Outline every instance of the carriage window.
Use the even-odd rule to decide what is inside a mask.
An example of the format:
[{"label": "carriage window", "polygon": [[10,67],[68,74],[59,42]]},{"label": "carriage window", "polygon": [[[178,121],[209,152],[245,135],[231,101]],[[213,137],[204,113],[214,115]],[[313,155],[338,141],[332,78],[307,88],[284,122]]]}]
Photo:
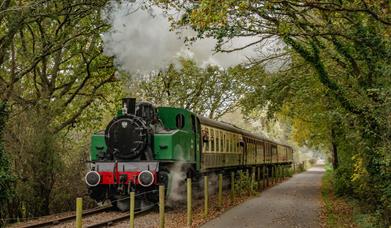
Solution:
[{"label": "carriage window", "polygon": [[238,136],[236,135],[234,135],[234,139],[233,144],[234,152],[238,152],[237,146],[238,142]]},{"label": "carriage window", "polygon": [[226,134],[223,134],[223,152],[227,152],[227,147],[226,138],[227,140]]},{"label": "carriage window", "polygon": [[177,114],[176,117],[176,126],[178,129],[182,129],[184,127],[185,123],[185,119],[183,115],[184,114]]},{"label": "carriage window", "polygon": [[230,135],[230,139],[229,137],[230,143],[230,152],[234,152],[233,149],[234,151],[233,146],[233,136],[235,135],[231,134]]},{"label": "carriage window", "polygon": [[220,151],[223,152],[224,152],[224,144],[223,146],[224,142],[223,137],[223,132],[220,131],[219,134],[220,132]]},{"label": "carriage window", "polygon": [[274,146],[272,146],[272,155],[274,159],[277,154],[277,148]]},{"label": "carriage window", "polygon": [[220,148],[220,132],[218,131],[216,131],[216,152],[219,152]]},{"label": "carriage window", "polygon": [[239,135],[236,135],[235,144],[236,149],[235,149],[237,153],[240,153],[240,139]]},{"label": "carriage window", "polygon": [[235,152],[237,152],[237,148],[236,145],[238,140],[237,139],[237,135],[233,135],[233,143],[232,141],[233,152],[237,153]]},{"label": "carriage window", "polygon": [[237,139],[236,145],[237,143],[237,152],[241,152],[240,146],[242,146],[240,144],[241,140],[239,136]]},{"label": "carriage window", "polygon": [[210,142],[209,140],[210,144],[210,146],[212,153],[215,149],[215,138],[214,131],[215,133],[214,129],[210,129]]},{"label": "carriage window", "polygon": [[232,143],[232,139],[233,135],[231,134],[230,133],[228,139],[229,145],[228,143],[229,147],[229,152],[233,152]]},{"label": "carriage window", "polygon": [[229,144],[229,134],[228,134],[225,141],[225,146],[226,150],[225,148],[226,152],[231,152],[231,148]]},{"label": "carriage window", "polygon": [[210,137],[209,130],[208,128],[204,128],[203,133],[204,131],[204,133],[208,139],[208,141],[205,141],[203,142],[205,150],[204,148],[205,153],[206,152],[208,152],[210,147],[209,146],[210,140],[209,135]]}]

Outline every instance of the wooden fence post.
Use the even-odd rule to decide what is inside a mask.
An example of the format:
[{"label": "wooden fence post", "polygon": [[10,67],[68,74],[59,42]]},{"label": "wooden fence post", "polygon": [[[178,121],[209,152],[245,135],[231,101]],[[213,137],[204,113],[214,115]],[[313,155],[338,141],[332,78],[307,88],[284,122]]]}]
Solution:
[{"label": "wooden fence post", "polygon": [[290,176],[291,178],[294,174],[294,169],[291,164],[290,169]]},{"label": "wooden fence post", "polygon": [[285,180],[284,179],[284,167],[283,164],[280,168],[281,174],[280,172],[281,177],[281,181]]},{"label": "wooden fence post", "polygon": [[283,166],[280,166],[280,180],[283,181]]},{"label": "wooden fence post", "polygon": [[275,165],[273,165],[272,168],[272,185],[275,185],[276,181],[275,183]]},{"label": "wooden fence post", "polygon": [[268,188],[269,184],[269,167],[267,167],[265,168],[266,174],[266,185]]},{"label": "wooden fence post", "polygon": [[282,181],[282,168],[281,170],[282,166],[278,166],[278,176],[279,182]]},{"label": "wooden fence post", "polygon": [[221,174],[219,174],[218,177],[218,207],[221,208],[222,208],[222,179],[223,175]]},{"label": "wooden fence post", "polygon": [[255,180],[256,175],[255,177],[256,167],[254,166],[251,171],[251,176],[254,176],[254,182]]},{"label": "wooden fence post", "polygon": [[234,200],[235,192],[234,194],[235,188],[235,172],[231,172],[231,195],[230,193],[231,197],[231,202],[235,201]]},{"label": "wooden fence post", "polygon": [[204,177],[204,216],[207,217],[208,213],[208,177],[206,174]]},{"label": "wooden fence post", "polygon": [[257,167],[257,177],[258,189],[256,190],[260,191],[262,189],[261,178],[261,168],[259,167]]},{"label": "wooden fence post", "polygon": [[252,167],[251,178],[251,194],[254,190],[255,180],[255,173],[256,167]]},{"label": "wooden fence post", "polygon": [[131,191],[133,192],[130,192],[130,217],[129,226],[130,228],[134,228],[134,218],[135,202],[135,192]]},{"label": "wooden fence post", "polygon": [[164,228],[165,226],[165,186],[163,185],[159,185],[159,215],[160,217],[159,222],[159,226],[160,228]]},{"label": "wooden fence post", "polygon": [[191,178],[187,178],[187,226],[190,227],[191,227],[192,223],[192,182]]},{"label": "wooden fence post", "polygon": [[287,169],[288,171],[286,164],[284,167],[284,179],[288,176],[287,173]]},{"label": "wooden fence post", "polygon": [[265,172],[265,166],[262,166],[262,189],[263,191],[266,187],[266,180],[265,177],[266,179]]},{"label": "wooden fence post", "polygon": [[80,198],[77,198],[76,203],[76,228],[82,228],[82,209],[83,211],[82,206],[83,202],[82,198],[78,197]]},{"label": "wooden fence post", "polygon": [[[241,169],[239,172],[239,188],[243,187],[242,186],[242,185],[243,179],[242,181],[243,172]],[[242,189],[239,189],[239,191],[240,193]]]},{"label": "wooden fence post", "polygon": [[278,182],[281,182],[282,180],[281,170],[281,166],[279,164],[277,167],[277,174]]}]

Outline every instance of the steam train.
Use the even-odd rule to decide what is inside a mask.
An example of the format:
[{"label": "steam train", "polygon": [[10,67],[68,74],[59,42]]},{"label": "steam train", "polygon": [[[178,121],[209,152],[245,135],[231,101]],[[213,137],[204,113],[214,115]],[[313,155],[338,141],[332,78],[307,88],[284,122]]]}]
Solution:
[{"label": "steam train", "polygon": [[211,173],[226,173],[236,170],[262,166],[268,168],[276,164],[291,164],[293,159],[293,150],[290,146],[281,144],[239,128],[230,124],[205,118],[185,109],[172,107],[156,107],[152,104],[147,102],[138,102],[133,98],[123,98],[122,103],[122,108],[107,126],[104,132],[98,132],[92,136],[90,151],[89,170],[85,176],[85,181],[88,187],[90,197],[99,202],[109,200],[115,206],[121,210],[127,210],[129,203],[129,191],[136,191],[136,208],[143,204],[153,203],[158,200],[157,188],[161,184],[165,185],[167,190],[167,197],[170,198],[170,190],[173,186],[179,168],[181,182],[187,177],[198,178]]}]

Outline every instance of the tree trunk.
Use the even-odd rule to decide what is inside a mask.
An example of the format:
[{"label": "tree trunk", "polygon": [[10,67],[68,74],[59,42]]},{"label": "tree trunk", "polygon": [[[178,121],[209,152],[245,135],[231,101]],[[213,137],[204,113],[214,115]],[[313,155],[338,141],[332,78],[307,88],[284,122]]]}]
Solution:
[{"label": "tree trunk", "polygon": [[334,128],[332,126],[331,133],[331,142],[332,146],[331,150],[332,154],[332,165],[334,170],[338,168],[338,154],[336,140],[337,138],[336,133]]},{"label": "tree trunk", "polygon": [[[10,199],[12,199],[12,190],[14,178],[11,174],[10,169],[10,165],[9,160],[4,148],[4,141],[3,136],[6,124],[8,118],[8,114],[6,104],[4,101],[0,101],[0,178],[0,190],[1,188],[0,195],[0,217],[3,218],[9,217],[9,212],[8,208]],[[5,221],[0,219],[0,227],[2,227],[3,223],[7,223],[6,219]]]}]

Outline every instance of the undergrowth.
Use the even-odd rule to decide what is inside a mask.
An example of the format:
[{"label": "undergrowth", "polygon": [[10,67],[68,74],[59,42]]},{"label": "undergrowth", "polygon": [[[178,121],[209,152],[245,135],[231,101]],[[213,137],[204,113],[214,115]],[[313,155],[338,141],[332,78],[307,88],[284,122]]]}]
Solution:
[{"label": "undergrowth", "polygon": [[344,227],[372,228],[378,228],[384,227],[381,223],[381,214],[371,213],[366,212],[365,205],[360,204],[360,202],[350,197],[336,195],[335,190],[334,173],[331,167],[326,165],[326,171],[322,179],[322,188],[321,192],[322,196],[321,227],[325,228]]}]

